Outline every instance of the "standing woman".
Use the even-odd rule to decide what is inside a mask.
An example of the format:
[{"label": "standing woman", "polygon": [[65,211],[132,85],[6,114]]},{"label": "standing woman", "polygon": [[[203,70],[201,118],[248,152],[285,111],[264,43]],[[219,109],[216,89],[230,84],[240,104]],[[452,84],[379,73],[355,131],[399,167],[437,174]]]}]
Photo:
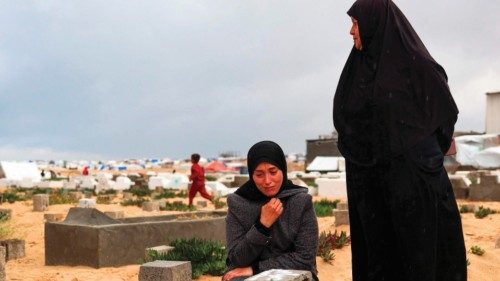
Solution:
[{"label": "standing woman", "polygon": [[404,15],[391,0],[357,0],[348,12],[353,24],[350,32],[354,40],[354,46],[343,70],[334,98],[334,124],[339,135],[338,146],[346,161],[347,183],[352,244],[352,259],[353,281],[378,280],[453,281],[467,280],[465,250],[460,217],[449,179],[443,165],[444,154],[450,146],[458,111],[449,89],[445,71],[431,56]]},{"label": "standing woman", "polygon": [[227,263],[229,270],[223,277],[223,281],[236,280],[242,280],[246,277],[271,269],[290,269],[310,271],[316,281],[316,255],[318,244],[318,225],[312,202],[312,198],[307,192],[307,188],[295,185],[287,179],[287,169],[285,156],[280,146],[272,141],[262,141],[252,146],[249,151],[247,159],[250,179],[235,192],[228,197],[228,212],[226,220],[226,244],[228,252]]}]

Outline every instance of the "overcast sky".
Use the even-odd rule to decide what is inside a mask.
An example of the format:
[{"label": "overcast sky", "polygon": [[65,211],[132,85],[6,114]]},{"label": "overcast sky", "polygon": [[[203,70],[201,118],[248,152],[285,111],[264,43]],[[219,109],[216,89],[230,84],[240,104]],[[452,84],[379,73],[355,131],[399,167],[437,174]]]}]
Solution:
[{"label": "overcast sky", "polygon": [[[13,1],[0,0],[0,160],[57,159],[114,159],[157,157],[184,158],[196,151],[207,157],[216,156],[223,151],[235,151],[245,156],[249,147],[258,140],[271,139],[281,144],[285,152],[305,152],[305,140],[332,132],[332,100],[339,76],[352,45],[349,34],[350,20],[346,14],[353,1],[338,0],[322,1],[248,1],[221,0],[191,1],[187,0],[167,1]],[[500,90],[500,26],[498,20],[500,1],[484,0],[397,0],[397,4],[406,15],[432,55],[447,70],[450,87],[461,112],[457,126],[459,130],[484,131],[485,92]]]}]

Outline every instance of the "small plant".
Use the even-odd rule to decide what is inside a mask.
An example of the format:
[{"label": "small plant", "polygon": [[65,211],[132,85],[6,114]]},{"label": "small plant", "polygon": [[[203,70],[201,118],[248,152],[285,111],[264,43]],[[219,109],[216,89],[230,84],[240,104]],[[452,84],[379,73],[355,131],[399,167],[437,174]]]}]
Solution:
[{"label": "small plant", "polygon": [[112,189],[108,189],[106,190],[100,191],[98,195],[116,195],[117,191]]},{"label": "small plant", "polygon": [[335,249],[339,249],[350,243],[350,236],[348,236],[346,232],[342,231],[338,234],[336,230],[333,234],[330,232],[327,233],[323,231],[320,235],[318,241],[318,247],[317,256],[322,257],[324,261],[330,263],[334,258],[334,254],[331,252]]},{"label": "small plant", "polygon": [[188,196],[188,192],[186,190],[182,190],[176,193],[176,197],[181,198],[187,198]]},{"label": "small plant", "polygon": [[466,205],[462,205],[461,207],[460,205],[460,213],[469,213],[473,212],[473,209]]},{"label": "small plant", "polygon": [[155,199],[169,198],[173,198],[177,197],[177,194],[174,192],[170,190],[165,190],[164,192],[160,194],[155,196]]},{"label": "small plant", "polygon": [[470,249],[470,251],[471,253],[476,255],[481,256],[485,254],[485,250],[478,246],[472,246]]},{"label": "small plant", "polygon": [[220,209],[226,207],[227,205],[226,203],[220,200],[220,197],[214,197],[214,199],[212,201],[213,205],[214,203],[215,209]]},{"label": "small plant", "polygon": [[165,211],[195,211],[196,209],[196,207],[192,205],[190,206],[186,204],[180,202],[176,202],[172,203],[166,202],[166,203],[165,207],[160,207],[160,210]]},{"label": "small plant", "polygon": [[51,189],[45,188],[37,188],[39,187],[32,189],[31,191],[33,195],[40,194],[49,194],[51,193]]},{"label": "small plant", "polygon": [[468,258],[466,260],[466,265],[469,266],[470,266],[471,263],[470,262]]},{"label": "small plant", "polygon": [[317,217],[321,217],[332,216],[333,214],[333,209],[335,209],[340,200],[335,200],[333,201],[325,199],[322,199],[322,200],[318,202],[314,202],[313,204]]},{"label": "small plant", "polygon": [[475,217],[481,219],[489,215],[490,214],[495,214],[498,212],[489,208],[485,208],[482,206],[480,206],[478,210],[474,213]]},{"label": "small plant", "polygon": [[77,203],[77,201],[73,199],[66,194],[64,194],[61,192],[55,192],[57,193],[50,194],[49,197],[49,205],[64,204],[72,204]]},{"label": "small plant", "polygon": [[12,229],[10,228],[9,224],[4,221],[0,221],[0,240],[2,240],[8,237],[12,233]]},{"label": "small plant", "polygon": [[26,199],[25,197],[20,195],[15,191],[10,191],[12,192],[6,192],[2,194],[2,202],[6,202],[13,203],[17,201],[25,201]]},{"label": "small plant", "polygon": [[149,196],[151,193],[152,192],[148,189],[131,189],[130,192],[134,195],[138,197],[140,197]]},{"label": "small plant", "polygon": [[216,181],[217,179],[216,177],[209,175],[205,175],[205,180],[208,181]]},{"label": "small plant", "polygon": [[144,202],[148,202],[149,200],[143,198],[140,198],[136,199],[129,199],[122,202],[121,203],[122,206],[135,206],[142,207],[142,205]]},{"label": "small plant", "polygon": [[201,239],[197,238],[193,238],[189,239],[178,239],[171,242],[170,245],[174,247],[174,249],[165,254],[159,254],[155,251],[149,251],[146,258],[146,261],[158,260],[187,261],[191,261],[192,269],[192,278],[196,279],[204,274],[209,274],[215,276],[222,276],[226,269],[226,263],[227,253],[221,242]]},{"label": "small plant", "polygon": [[472,172],[468,174],[467,177],[471,182],[472,185],[474,185],[478,183],[479,175],[476,173],[472,173]]}]

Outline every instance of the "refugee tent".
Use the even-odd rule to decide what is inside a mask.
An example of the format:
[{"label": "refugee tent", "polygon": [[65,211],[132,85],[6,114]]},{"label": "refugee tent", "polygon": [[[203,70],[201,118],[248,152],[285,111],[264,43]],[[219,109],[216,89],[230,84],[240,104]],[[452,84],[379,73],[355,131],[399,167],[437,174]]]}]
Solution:
[{"label": "refugee tent", "polygon": [[29,180],[34,183],[35,182],[41,182],[41,173],[36,163],[32,162],[18,162],[0,161],[0,178],[4,178],[10,181],[23,181]]},{"label": "refugee tent", "polygon": [[204,167],[206,173],[207,172],[214,172],[212,173],[221,172],[235,172],[239,170],[233,167],[228,167],[227,165],[222,162],[216,160],[211,162]]},{"label": "refugee tent", "polygon": [[500,144],[500,139],[498,135],[494,134],[488,134],[484,135],[472,135],[460,136],[455,138],[456,150],[457,150],[456,159],[461,165],[467,165],[479,168],[491,168],[500,167],[500,155],[498,152]]},{"label": "refugee tent", "polygon": [[320,172],[324,172],[337,171],[339,168],[339,157],[332,157],[318,156],[314,158],[314,159],[308,166],[305,170],[309,172],[313,171]]}]

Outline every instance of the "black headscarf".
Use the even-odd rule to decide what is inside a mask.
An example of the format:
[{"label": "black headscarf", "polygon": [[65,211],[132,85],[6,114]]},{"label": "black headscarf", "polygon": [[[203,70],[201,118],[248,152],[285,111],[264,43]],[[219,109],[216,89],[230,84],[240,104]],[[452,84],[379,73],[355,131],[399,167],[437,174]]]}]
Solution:
[{"label": "black headscarf", "polygon": [[258,165],[264,162],[272,164],[279,168],[283,174],[283,182],[276,196],[286,190],[298,188],[303,189],[305,188],[303,187],[295,185],[287,179],[287,165],[284,153],[280,146],[274,142],[270,141],[262,141],[253,145],[250,149],[247,156],[247,163],[249,171],[249,180],[239,188],[237,189],[235,193],[245,198],[253,201],[264,202],[270,199],[258,190],[252,176]]},{"label": "black headscarf", "polygon": [[347,13],[357,20],[362,44],[362,51],[353,48],[345,65],[335,94],[333,110],[334,124],[339,136],[338,147],[346,159],[361,165],[372,165],[389,157],[400,153],[436,131],[440,126],[456,117],[458,110],[449,90],[445,71],[431,56],[405,16],[391,0],[357,0]]}]

